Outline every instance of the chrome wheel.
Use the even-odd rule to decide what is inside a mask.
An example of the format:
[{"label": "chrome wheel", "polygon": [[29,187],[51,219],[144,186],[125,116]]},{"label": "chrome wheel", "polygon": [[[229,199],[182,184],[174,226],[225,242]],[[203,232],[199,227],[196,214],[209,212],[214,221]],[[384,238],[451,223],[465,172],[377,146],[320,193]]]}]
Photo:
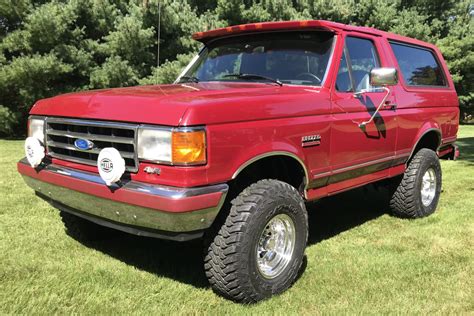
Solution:
[{"label": "chrome wheel", "polygon": [[423,205],[427,207],[431,204],[434,199],[436,195],[436,174],[434,169],[433,168],[429,168],[425,173],[423,176],[422,180],[421,189],[421,198]]},{"label": "chrome wheel", "polygon": [[257,267],[262,276],[268,279],[276,278],[288,265],[292,258],[295,247],[295,241],[296,237],[295,230],[295,226],[293,221],[287,214],[278,214],[267,223],[259,239],[257,246]]}]

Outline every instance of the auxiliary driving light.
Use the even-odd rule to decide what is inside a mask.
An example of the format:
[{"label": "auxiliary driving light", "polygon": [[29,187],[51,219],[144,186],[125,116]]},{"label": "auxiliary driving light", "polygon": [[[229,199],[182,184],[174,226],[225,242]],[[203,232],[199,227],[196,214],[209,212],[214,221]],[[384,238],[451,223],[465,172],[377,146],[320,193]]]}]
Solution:
[{"label": "auxiliary driving light", "polygon": [[105,182],[107,186],[111,186],[114,183],[118,182],[121,178],[125,171],[125,162],[118,150],[112,147],[102,148],[98,156],[97,163],[98,170],[101,177]]},{"label": "auxiliary driving light", "polygon": [[24,145],[25,153],[26,157],[31,167],[35,168],[40,165],[42,161],[45,156],[45,149],[37,138],[33,137],[28,137],[25,141],[25,147]]}]

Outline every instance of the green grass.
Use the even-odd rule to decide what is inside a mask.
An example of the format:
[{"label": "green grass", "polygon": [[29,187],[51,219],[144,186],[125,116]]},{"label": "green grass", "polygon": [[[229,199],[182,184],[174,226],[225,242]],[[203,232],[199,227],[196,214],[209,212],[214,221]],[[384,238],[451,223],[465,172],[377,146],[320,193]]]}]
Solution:
[{"label": "green grass", "polygon": [[411,221],[394,218],[384,212],[385,193],[366,187],[323,200],[310,206],[310,241],[306,252],[307,262],[303,275],[292,288],[285,293],[256,305],[246,306],[233,303],[215,295],[209,287],[203,273],[198,242],[174,243],[120,234],[116,238],[86,246],[68,237],[65,233],[57,211],[34,195],[25,185],[16,170],[16,161],[23,156],[23,141],[0,141],[0,313],[144,313],[214,313],[297,314],[350,313],[372,314],[387,313],[474,313],[474,126],[462,126],[459,134],[462,157],[457,161],[442,161],[444,188],[437,212],[432,217]]}]

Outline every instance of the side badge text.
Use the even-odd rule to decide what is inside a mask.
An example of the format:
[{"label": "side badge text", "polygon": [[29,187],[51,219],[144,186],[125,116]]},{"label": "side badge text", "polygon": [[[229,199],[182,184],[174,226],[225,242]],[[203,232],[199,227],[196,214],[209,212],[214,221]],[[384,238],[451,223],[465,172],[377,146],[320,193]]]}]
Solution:
[{"label": "side badge text", "polygon": [[321,136],[319,135],[309,135],[307,136],[303,136],[302,139],[302,147],[304,147],[319,146],[321,143]]}]

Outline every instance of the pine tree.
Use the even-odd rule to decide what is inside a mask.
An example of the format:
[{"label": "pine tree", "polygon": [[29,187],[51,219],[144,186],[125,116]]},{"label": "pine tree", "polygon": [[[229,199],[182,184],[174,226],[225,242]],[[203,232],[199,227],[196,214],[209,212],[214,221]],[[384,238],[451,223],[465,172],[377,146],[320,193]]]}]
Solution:
[{"label": "pine tree", "polygon": [[[251,22],[304,19],[324,19],[344,23],[369,26],[417,38],[437,44],[441,49],[449,67],[459,95],[462,118],[474,113],[473,70],[474,65],[473,6],[468,0],[368,0],[344,1],[310,0],[40,0],[0,0],[0,135],[11,135],[21,133],[29,110],[36,100],[66,92],[97,88],[125,86],[140,84],[171,83],[181,70],[198,51],[202,44],[191,39],[192,33],[224,26]],[[157,34],[159,13],[161,17],[160,60],[157,61]]]}]

